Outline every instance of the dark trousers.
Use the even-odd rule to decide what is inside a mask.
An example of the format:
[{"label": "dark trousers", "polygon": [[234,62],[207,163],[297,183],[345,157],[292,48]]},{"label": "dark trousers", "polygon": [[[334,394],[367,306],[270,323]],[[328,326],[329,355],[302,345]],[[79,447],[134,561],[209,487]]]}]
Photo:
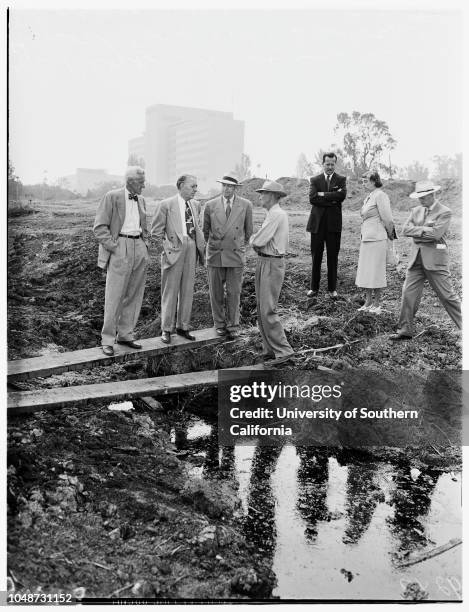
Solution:
[{"label": "dark trousers", "polygon": [[311,289],[318,292],[320,283],[322,259],[323,259],[324,245],[326,245],[327,253],[328,285],[328,291],[336,291],[337,279],[338,255],[340,248],[341,232],[333,232],[327,231],[326,219],[323,217],[319,226],[317,233],[311,233],[312,274],[311,279]]}]

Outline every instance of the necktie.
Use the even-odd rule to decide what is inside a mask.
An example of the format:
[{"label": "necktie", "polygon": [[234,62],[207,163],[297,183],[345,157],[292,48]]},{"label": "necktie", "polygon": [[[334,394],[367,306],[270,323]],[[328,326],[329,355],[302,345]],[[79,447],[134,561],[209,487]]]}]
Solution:
[{"label": "necktie", "polygon": [[195,229],[193,217],[191,207],[190,209],[189,201],[185,201],[185,218],[186,228],[187,234],[190,238],[195,239]]},{"label": "necktie", "polygon": [[328,176],[326,180],[326,191],[329,192],[330,190],[330,177]]},{"label": "necktie", "polygon": [[138,202],[138,196],[135,194],[130,194],[129,192],[129,199]]},{"label": "necktie", "polygon": [[231,198],[226,198],[226,208],[225,210],[226,214],[226,218],[228,221],[231,212],[230,199]]}]

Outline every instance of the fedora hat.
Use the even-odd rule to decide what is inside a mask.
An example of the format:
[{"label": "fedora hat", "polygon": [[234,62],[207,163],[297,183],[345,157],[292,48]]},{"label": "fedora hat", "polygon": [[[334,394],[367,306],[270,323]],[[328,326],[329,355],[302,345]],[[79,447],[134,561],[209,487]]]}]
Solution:
[{"label": "fedora hat", "polygon": [[227,175],[224,175],[221,180],[217,180],[217,182],[228,185],[236,186],[240,186],[241,185],[236,178],[231,177]]},{"label": "fedora hat", "polygon": [[440,190],[442,186],[434,185],[432,181],[425,179],[426,180],[417,181],[415,185],[415,191],[409,195],[410,198],[415,199],[423,197],[429,194],[434,193]]},{"label": "fedora hat", "polygon": [[276,193],[284,197],[287,195],[285,191],[284,192],[283,187],[280,183],[273,181],[266,180],[263,185],[262,188],[254,190],[257,192],[267,192]]}]

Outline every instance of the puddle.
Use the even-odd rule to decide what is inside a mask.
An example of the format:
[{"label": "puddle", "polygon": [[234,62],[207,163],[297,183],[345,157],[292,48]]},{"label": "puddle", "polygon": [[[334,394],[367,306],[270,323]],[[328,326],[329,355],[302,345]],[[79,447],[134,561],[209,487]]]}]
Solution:
[{"label": "puddle", "polygon": [[410,567],[399,568],[398,564],[409,558],[461,537],[461,473],[439,473],[427,467],[417,476],[411,467],[380,462],[366,463],[312,448],[245,446],[219,448],[216,426],[193,417],[185,424],[172,424],[171,436],[178,450],[188,450],[187,460],[191,474],[200,477],[230,479],[238,492],[244,517],[243,522],[246,537],[270,560],[278,581],[273,594],[282,599],[402,600],[406,590],[426,595],[427,600],[461,601],[461,545]]}]

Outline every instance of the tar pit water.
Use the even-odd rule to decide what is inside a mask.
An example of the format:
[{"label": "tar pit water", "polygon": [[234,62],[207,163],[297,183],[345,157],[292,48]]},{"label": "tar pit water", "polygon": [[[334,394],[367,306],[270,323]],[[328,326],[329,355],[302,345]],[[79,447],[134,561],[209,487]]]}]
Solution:
[{"label": "tar pit water", "polygon": [[459,472],[446,472],[429,467],[417,469],[401,458],[396,464],[359,458],[351,450],[286,446],[282,447],[252,446],[219,447],[216,425],[192,417],[184,423],[172,423],[172,437],[177,449],[189,463],[191,475],[209,480],[215,478],[229,481],[240,497],[242,512],[241,521],[246,539],[254,544],[270,563],[278,581],[273,594],[281,599],[429,601],[461,601],[461,546],[457,545],[434,556],[436,548],[461,539],[461,476]]}]

